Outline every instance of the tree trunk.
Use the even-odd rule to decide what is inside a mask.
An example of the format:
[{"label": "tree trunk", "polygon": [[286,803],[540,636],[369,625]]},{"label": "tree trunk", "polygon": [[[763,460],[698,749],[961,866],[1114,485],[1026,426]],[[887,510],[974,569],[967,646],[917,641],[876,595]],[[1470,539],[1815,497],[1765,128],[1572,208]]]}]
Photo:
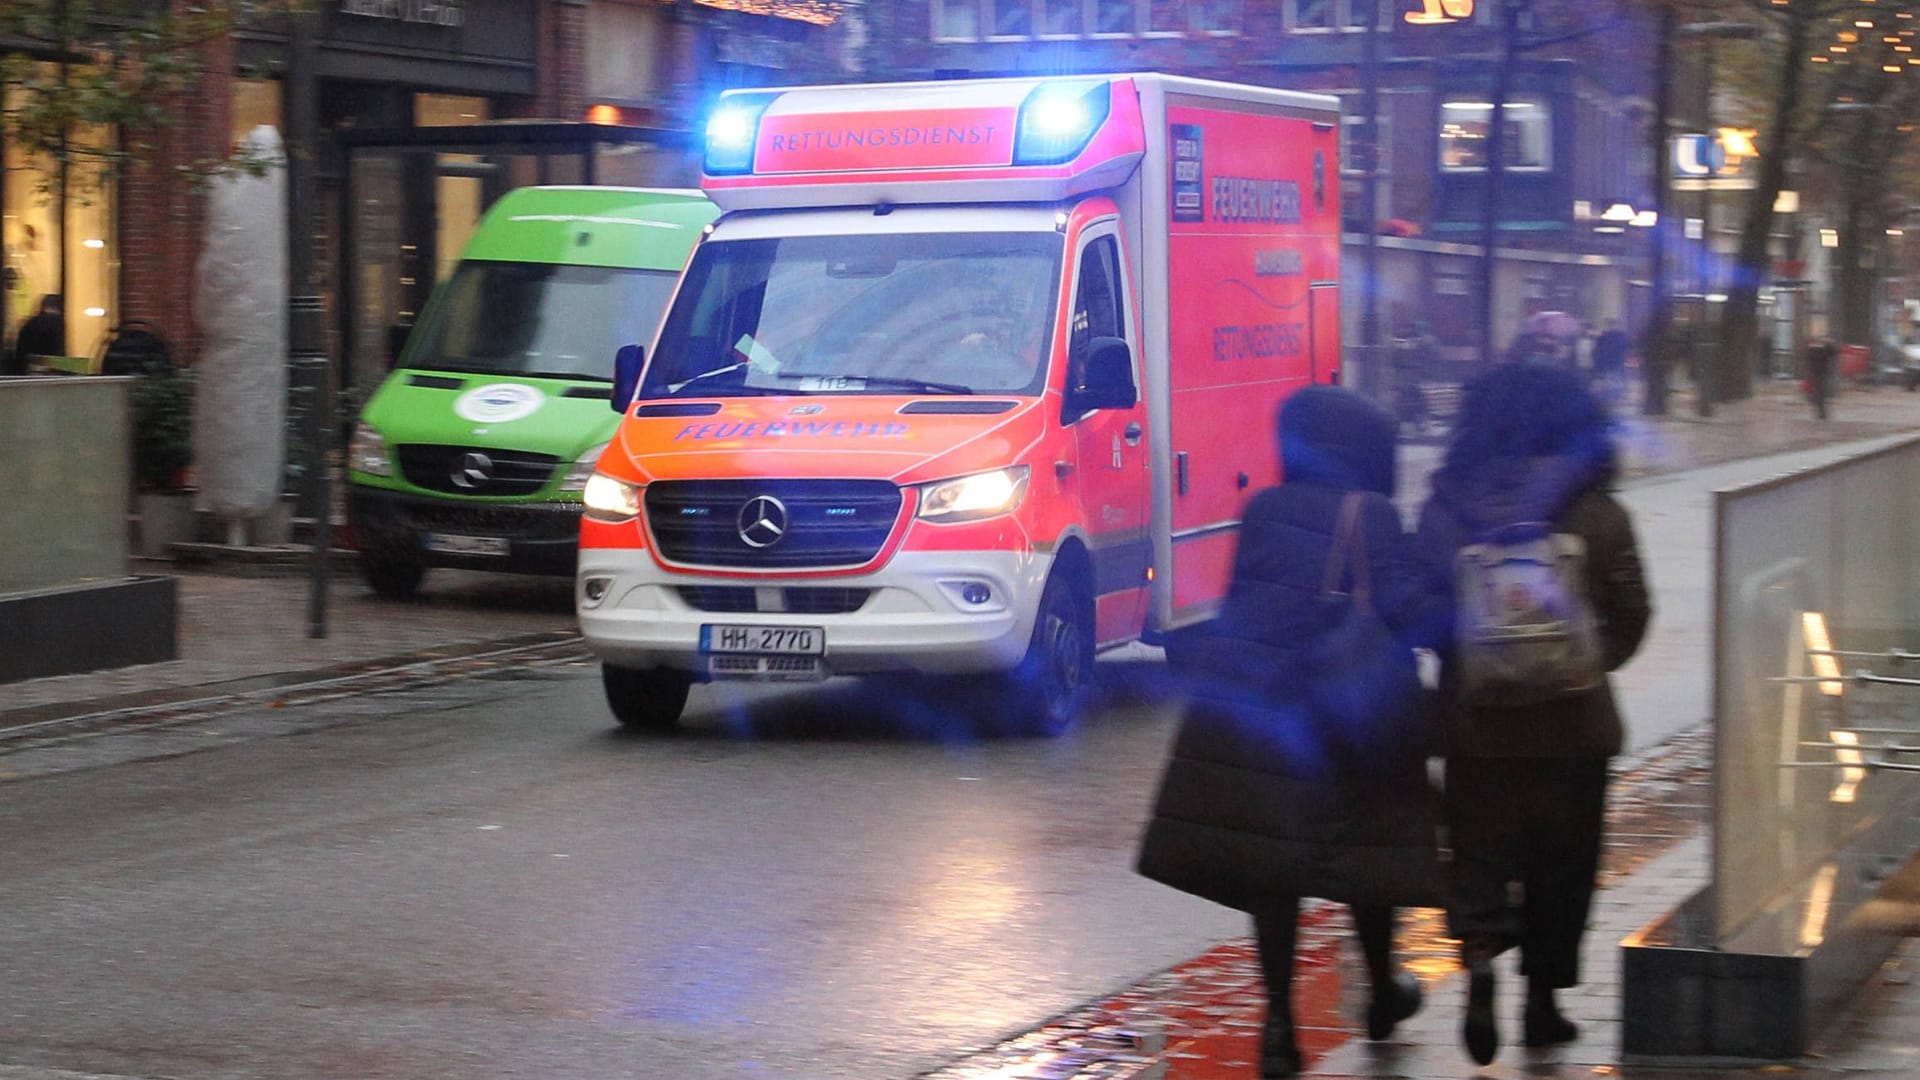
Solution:
[{"label": "tree trunk", "polygon": [[1842,217],[1835,254],[1838,265],[1836,303],[1831,306],[1837,313],[1836,338],[1843,344],[1871,344],[1871,316],[1873,285],[1866,258],[1870,249],[1866,182],[1851,169],[1843,185]]},{"label": "tree trunk", "polygon": [[1784,68],[1768,125],[1763,137],[1760,174],[1743,224],[1738,255],[1722,312],[1719,331],[1720,397],[1751,396],[1752,356],[1759,338],[1757,314],[1758,291],[1769,270],[1769,249],[1775,201],[1785,185],[1787,164],[1794,143],[1794,115],[1799,105],[1806,50],[1812,20],[1811,13],[1798,6],[1789,10],[1786,41],[1782,52]]}]

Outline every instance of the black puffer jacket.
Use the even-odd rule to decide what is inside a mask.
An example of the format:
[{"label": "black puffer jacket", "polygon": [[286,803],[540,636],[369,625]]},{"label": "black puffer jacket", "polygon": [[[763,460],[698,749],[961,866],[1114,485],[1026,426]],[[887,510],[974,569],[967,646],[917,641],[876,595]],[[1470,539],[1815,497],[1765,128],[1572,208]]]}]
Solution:
[{"label": "black puffer jacket", "polygon": [[[1422,510],[1416,547],[1438,581],[1451,582],[1453,557],[1460,547],[1496,528],[1522,522],[1552,522],[1554,531],[1579,535],[1586,543],[1588,595],[1596,613],[1609,672],[1632,658],[1649,624],[1651,607],[1633,529],[1626,510],[1608,493],[1605,468],[1567,456],[1506,459],[1475,476],[1464,477],[1443,468],[1432,477],[1433,494]],[[1624,728],[1608,681],[1591,690],[1543,703],[1513,708],[1468,708],[1455,701],[1450,664],[1443,664],[1442,692],[1447,756],[1452,757],[1535,758],[1608,758],[1621,751]]]},{"label": "black puffer jacket", "polygon": [[1365,771],[1355,771],[1302,704],[1303,652],[1326,628],[1327,608],[1318,600],[1342,500],[1349,491],[1364,491],[1363,520],[1375,607],[1410,646],[1430,644],[1442,633],[1447,608],[1414,558],[1390,498],[1394,485],[1394,422],[1385,413],[1348,391],[1316,386],[1298,392],[1281,411],[1280,430],[1284,483],[1254,495],[1243,516],[1229,597],[1204,646],[1195,650],[1196,690],[1182,722],[1140,854],[1139,869],[1144,875],[1237,908],[1256,911],[1280,896],[1313,896],[1353,903],[1432,905],[1439,899],[1434,833],[1438,806],[1423,769],[1432,744],[1377,746]]}]

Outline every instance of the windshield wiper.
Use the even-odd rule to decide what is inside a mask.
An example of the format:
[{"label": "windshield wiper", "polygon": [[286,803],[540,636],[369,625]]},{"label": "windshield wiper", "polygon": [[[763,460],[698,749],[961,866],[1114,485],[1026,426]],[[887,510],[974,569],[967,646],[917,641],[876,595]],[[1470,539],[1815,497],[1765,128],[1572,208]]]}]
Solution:
[{"label": "windshield wiper", "polygon": [[923,393],[940,393],[966,395],[975,394],[973,388],[960,384],[936,382],[912,378],[876,375],[848,375],[814,372],[793,372],[781,371],[776,376],[782,379],[805,379],[840,380],[902,388]]},{"label": "windshield wiper", "polygon": [[702,381],[736,371],[749,366],[750,361],[742,361],[723,366],[700,373],[676,383],[667,383],[666,390],[669,395],[676,395],[689,386]]}]

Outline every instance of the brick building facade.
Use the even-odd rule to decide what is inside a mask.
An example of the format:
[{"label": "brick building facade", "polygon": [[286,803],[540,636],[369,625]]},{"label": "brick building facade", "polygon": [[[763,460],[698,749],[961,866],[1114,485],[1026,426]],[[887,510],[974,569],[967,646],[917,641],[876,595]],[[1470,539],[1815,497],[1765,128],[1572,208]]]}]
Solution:
[{"label": "brick building facade", "polygon": [[[327,319],[329,349],[348,384],[377,374],[380,323],[416,311],[488,203],[505,188],[538,182],[688,184],[698,179],[685,152],[618,156],[582,165],[580,154],[594,154],[594,129],[584,122],[642,126],[683,145],[713,96],[725,87],[848,77],[848,21],[839,4],[821,0],[453,0],[402,7],[322,0],[316,13],[318,205],[312,228]],[[203,77],[170,109],[175,123],[149,132],[122,133],[152,148],[117,181],[118,287],[106,324],[146,321],[175,343],[177,354],[190,363],[201,343],[193,317],[194,269],[205,227],[204,193],[178,177],[179,166],[220,159],[254,124],[270,123],[285,133],[288,104],[282,91],[289,39],[283,24],[246,29],[205,48]],[[514,126],[540,122],[575,144],[538,152],[507,142],[494,154],[404,150],[409,138],[434,127],[465,127],[481,140]],[[367,149],[369,135],[389,143]]]}]

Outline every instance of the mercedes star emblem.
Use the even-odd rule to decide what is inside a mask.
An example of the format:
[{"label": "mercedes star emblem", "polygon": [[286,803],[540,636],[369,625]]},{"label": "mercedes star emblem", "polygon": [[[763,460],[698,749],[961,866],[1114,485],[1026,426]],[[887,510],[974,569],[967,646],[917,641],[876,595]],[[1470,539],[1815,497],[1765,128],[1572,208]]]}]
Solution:
[{"label": "mercedes star emblem", "polygon": [[781,500],[769,495],[761,495],[749,500],[742,508],[737,520],[738,534],[744,543],[753,548],[766,548],[778,542],[785,534],[789,521],[789,512]]},{"label": "mercedes star emblem", "polygon": [[464,489],[471,489],[485,485],[492,479],[493,462],[486,454],[476,451],[465,453],[458,466],[450,473],[451,482],[457,487]]}]

